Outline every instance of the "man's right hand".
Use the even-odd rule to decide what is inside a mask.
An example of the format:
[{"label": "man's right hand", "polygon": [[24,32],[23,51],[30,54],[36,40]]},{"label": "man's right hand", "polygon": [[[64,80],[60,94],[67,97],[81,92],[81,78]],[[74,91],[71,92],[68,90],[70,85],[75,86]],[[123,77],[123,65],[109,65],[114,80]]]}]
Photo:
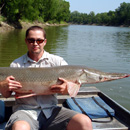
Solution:
[{"label": "man's right hand", "polygon": [[17,81],[14,80],[16,79],[12,76],[8,76],[5,80],[0,82],[0,91],[2,95],[6,98],[10,97],[13,91],[14,91],[22,87],[22,85]]}]

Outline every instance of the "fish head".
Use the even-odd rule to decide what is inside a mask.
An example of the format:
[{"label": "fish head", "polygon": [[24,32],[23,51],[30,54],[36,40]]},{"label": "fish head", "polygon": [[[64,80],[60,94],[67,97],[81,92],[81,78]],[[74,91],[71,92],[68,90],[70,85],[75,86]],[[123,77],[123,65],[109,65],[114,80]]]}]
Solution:
[{"label": "fish head", "polygon": [[129,77],[130,75],[130,74],[118,73],[107,73],[95,70],[92,70],[84,69],[82,74],[81,77],[83,83],[93,83],[91,84],[96,83],[104,82],[108,81],[120,79]]},{"label": "fish head", "polygon": [[86,75],[86,79],[85,79],[87,83],[93,83],[102,82],[104,78],[105,77],[103,77],[98,73],[96,73],[92,71],[86,70],[85,69],[83,70],[85,77]]}]

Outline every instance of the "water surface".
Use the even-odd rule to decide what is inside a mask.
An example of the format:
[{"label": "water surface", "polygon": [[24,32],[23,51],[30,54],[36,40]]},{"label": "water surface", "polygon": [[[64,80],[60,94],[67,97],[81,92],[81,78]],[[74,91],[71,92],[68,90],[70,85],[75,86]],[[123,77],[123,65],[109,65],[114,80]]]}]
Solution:
[{"label": "water surface", "polygon": [[[130,73],[130,28],[113,27],[97,26],[75,25],[69,25],[71,26],[50,27],[46,27],[45,29],[47,33],[47,44],[45,48],[45,50],[49,52],[63,57],[69,64],[76,65],[83,65],[103,71],[108,72],[125,72]],[[10,66],[9,65],[13,60],[26,53],[27,49],[26,45],[24,41],[25,35],[25,30],[16,30],[6,33],[0,34],[0,67]],[[115,81],[96,84],[92,84],[86,85],[84,86],[95,86],[99,89],[105,93],[129,110],[130,110],[130,78],[126,78],[126,79],[117,80]]]}]

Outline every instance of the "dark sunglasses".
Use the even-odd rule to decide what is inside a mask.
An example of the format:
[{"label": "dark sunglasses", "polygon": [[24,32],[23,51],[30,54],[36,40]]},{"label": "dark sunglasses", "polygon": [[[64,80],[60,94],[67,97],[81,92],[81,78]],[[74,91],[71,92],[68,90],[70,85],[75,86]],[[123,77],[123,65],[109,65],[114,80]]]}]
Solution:
[{"label": "dark sunglasses", "polygon": [[36,40],[32,38],[28,38],[27,40],[30,44],[33,43],[33,45],[36,41],[37,44],[40,44],[44,42],[46,40],[44,39],[38,39]]}]

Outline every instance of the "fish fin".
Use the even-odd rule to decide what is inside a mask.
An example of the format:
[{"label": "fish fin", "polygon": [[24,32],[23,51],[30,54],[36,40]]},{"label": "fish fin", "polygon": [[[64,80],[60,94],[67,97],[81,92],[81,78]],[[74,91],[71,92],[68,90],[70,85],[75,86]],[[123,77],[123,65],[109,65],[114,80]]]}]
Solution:
[{"label": "fish fin", "polygon": [[71,82],[68,82],[67,85],[67,89],[68,93],[71,97],[75,97],[79,91],[81,84],[80,83],[76,81],[75,83]]},{"label": "fish fin", "polygon": [[36,96],[36,93],[31,93],[27,94],[17,93],[15,96],[16,99],[25,98],[29,97]]}]

